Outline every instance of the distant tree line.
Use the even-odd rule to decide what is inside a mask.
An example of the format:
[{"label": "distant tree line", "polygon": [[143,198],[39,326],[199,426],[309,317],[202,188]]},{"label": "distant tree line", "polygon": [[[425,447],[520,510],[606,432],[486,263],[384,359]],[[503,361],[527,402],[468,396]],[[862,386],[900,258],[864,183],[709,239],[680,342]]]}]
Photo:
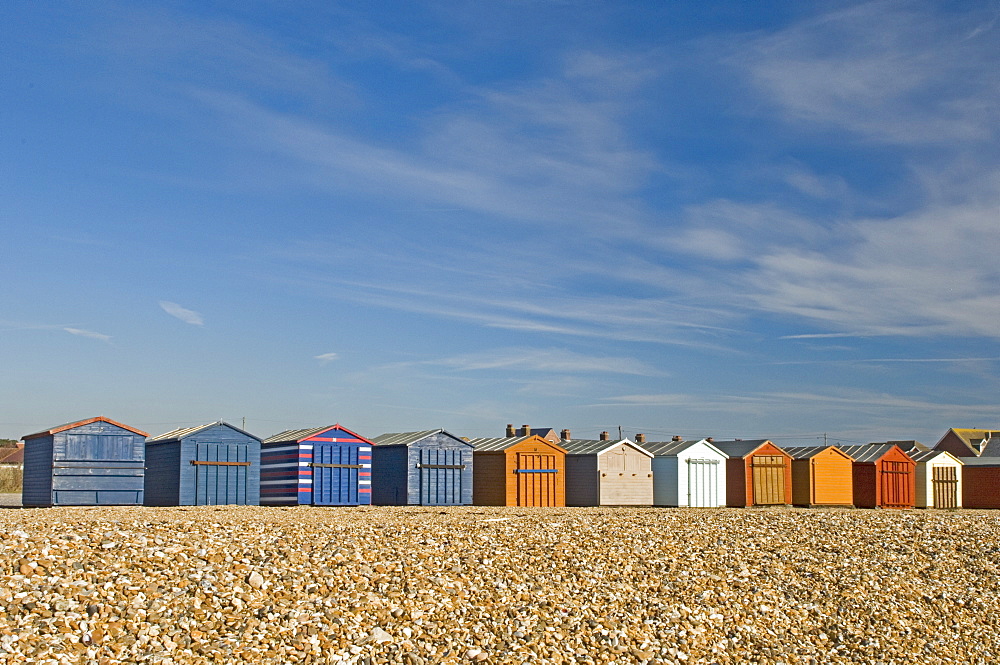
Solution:
[{"label": "distant tree line", "polygon": [[0,439],[0,448],[13,448],[17,446],[17,440],[7,439]]}]

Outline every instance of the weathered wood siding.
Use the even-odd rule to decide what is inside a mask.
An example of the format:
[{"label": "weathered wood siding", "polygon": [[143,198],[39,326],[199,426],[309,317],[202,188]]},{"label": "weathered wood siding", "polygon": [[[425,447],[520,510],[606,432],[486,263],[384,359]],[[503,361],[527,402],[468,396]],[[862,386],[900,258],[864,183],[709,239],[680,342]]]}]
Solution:
[{"label": "weathered wood siding", "polygon": [[406,446],[400,445],[385,446],[381,445],[375,445],[372,452],[372,500],[374,505],[407,505],[407,471],[408,450]]},{"label": "weathered wood siding", "polygon": [[652,458],[626,444],[621,445],[600,455],[598,461],[600,498],[600,505],[653,505],[653,495]]},{"label": "weathered wood siding", "polygon": [[22,501],[25,505],[140,505],[143,499],[144,453],[145,436],[105,420],[94,419],[74,427],[42,436],[33,436],[25,438],[25,459]]},{"label": "weathered wood siding", "polygon": [[[508,478],[507,469],[507,456],[504,451],[493,451],[483,452],[475,451],[473,455],[474,460],[473,481],[473,505],[488,506],[494,506],[517,505],[509,503],[508,488],[516,483],[512,478]],[[516,501],[516,488],[513,492]]]},{"label": "weathered wood siding", "polygon": [[969,509],[1000,509],[1000,466],[978,466],[967,465],[962,470],[962,499],[963,507]]},{"label": "weathered wood siding", "polygon": [[566,481],[565,500],[567,506],[595,506],[600,505],[600,481],[597,455],[566,455]]}]

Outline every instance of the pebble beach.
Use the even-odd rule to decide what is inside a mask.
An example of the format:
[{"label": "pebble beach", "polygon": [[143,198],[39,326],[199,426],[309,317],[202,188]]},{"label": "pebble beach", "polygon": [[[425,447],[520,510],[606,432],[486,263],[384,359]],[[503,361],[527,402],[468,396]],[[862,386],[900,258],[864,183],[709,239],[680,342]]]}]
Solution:
[{"label": "pebble beach", "polygon": [[99,507],[0,510],[0,662],[65,663],[720,663],[994,663],[1000,659],[1000,512],[760,509],[389,507],[335,508],[210,506],[173,508]]}]

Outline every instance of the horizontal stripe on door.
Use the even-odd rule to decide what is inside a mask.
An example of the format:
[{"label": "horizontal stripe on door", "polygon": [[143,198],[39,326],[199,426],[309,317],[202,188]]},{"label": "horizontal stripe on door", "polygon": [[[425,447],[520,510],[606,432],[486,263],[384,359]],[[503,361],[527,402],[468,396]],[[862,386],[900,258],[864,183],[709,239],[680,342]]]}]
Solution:
[{"label": "horizontal stripe on door", "polygon": [[518,473],[557,473],[559,469],[518,469],[513,472]]},{"label": "horizontal stripe on door", "polygon": [[354,464],[339,464],[317,463],[311,463],[310,465],[311,467],[334,468],[340,468],[357,469],[368,468],[368,465]]},{"label": "horizontal stripe on door", "polygon": [[252,464],[249,462],[233,462],[213,461],[209,461],[191,460],[191,465],[202,465],[225,466],[249,466]]},{"label": "horizontal stripe on door", "polygon": [[452,465],[444,464],[422,464],[418,463],[416,468],[439,469],[465,469],[467,465],[461,464]]}]

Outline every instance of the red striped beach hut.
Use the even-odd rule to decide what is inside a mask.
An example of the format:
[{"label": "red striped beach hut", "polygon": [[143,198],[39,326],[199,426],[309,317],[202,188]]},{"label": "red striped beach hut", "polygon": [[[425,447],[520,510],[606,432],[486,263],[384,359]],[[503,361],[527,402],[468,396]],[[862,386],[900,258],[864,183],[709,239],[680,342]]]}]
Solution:
[{"label": "red striped beach hut", "polygon": [[264,440],[261,446],[261,505],[371,505],[371,475],[372,441],[338,425],[284,431]]}]

